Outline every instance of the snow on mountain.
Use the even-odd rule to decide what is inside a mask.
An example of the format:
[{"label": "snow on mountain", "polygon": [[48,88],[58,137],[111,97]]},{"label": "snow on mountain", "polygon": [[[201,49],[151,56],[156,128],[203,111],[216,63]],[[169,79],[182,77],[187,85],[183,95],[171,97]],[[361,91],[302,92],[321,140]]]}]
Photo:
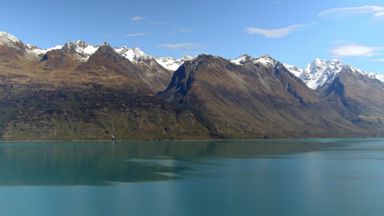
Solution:
[{"label": "snow on mountain", "polygon": [[[308,65],[306,69],[303,69],[293,65],[285,64],[284,65],[290,72],[305,82],[309,88],[314,89],[320,88],[332,82],[343,69],[349,69],[353,72],[360,73],[370,78],[380,80],[384,82],[384,74],[367,73],[356,68],[345,65],[340,61],[335,59],[330,61],[326,60],[316,59]],[[95,53],[99,47],[92,45],[80,40],[73,42],[67,43],[63,46],[59,45],[48,49],[41,49],[30,44],[25,44],[15,36],[5,32],[0,32],[0,45],[6,46],[26,51],[26,57],[30,59],[38,59],[49,51],[59,49],[66,49],[66,51],[77,54],[79,60],[86,62],[91,55]],[[130,48],[123,46],[124,47],[114,48],[117,53],[134,63],[140,63],[144,60],[153,59],[166,69],[170,71],[175,71],[186,61],[194,59],[192,56],[185,56],[178,59],[170,57],[153,57],[147,54],[138,48]],[[267,66],[271,66],[276,65],[277,61],[270,56],[266,55],[257,58],[253,58],[248,55],[241,55],[240,57],[230,60],[233,64],[242,65],[247,61],[251,61],[256,64],[261,64]]]},{"label": "snow on mountain", "polygon": [[384,73],[382,73],[378,74],[380,73],[376,74],[375,78],[381,81],[382,82],[384,82]]},{"label": "snow on mountain", "polygon": [[179,59],[177,59],[170,57],[158,57],[154,58],[158,63],[166,69],[170,71],[176,71],[184,62],[189,61],[195,58],[191,57],[192,56],[185,56]]},{"label": "snow on mountain", "polygon": [[6,32],[0,32],[0,45],[1,45],[17,48],[17,44],[22,44],[22,42],[16,37]]},{"label": "snow on mountain", "polygon": [[266,66],[272,66],[276,65],[277,61],[275,59],[268,55],[264,55],[256,58],[254,58],[248,55],[245,54],[235,59],[231,59],[230,61],[234,64],[239,65],[244,65],[247,61],[251,61],[255,64],[260,64]]},{"label": "snow on mountain", "polygon": [[[79,40],[72,42],[67,43],[63,46],[59,45],[51,48],[45,49],[41,49],[33,45],[29,44],[25,44],[20,40],[16,37],[6,32],[0,32],[0,45],[6,45],[6,46],[18,49],[25,49],[28,58],[33,59],[38,59],[49,51],[59,49],[63,49],[67,52],[75,54],[77,58],[81,61],[85,62],[97,51],[100,46],[91,45],[83,41]],[[153,57],[147,54],[138,48],[129,48],[125,46],[121,47],[115,48],[115,51],[127,59],[134,63],[140,63],[144,60],[153,59],[166,69],[170,71],[175,71],[186,61],[194,59],[190,56],[185,56],[178,59],[170,57]]]},{"label": "snow on mountain", "polygon": [[15,36],[10,34],[6,32],[0,32],[0,45],[6,46],[12,48],[23,51],[25,51],[25,55],[24,57],[30,60],[37,60],[43,55],[47,52],[54,49],[59,49],[63,46],[57,46],[52,48],[46,49],[41,49],[33,45],[29,44],[25,44]]},{"label": "snow on mountain", "polygon": [[344,64],[340,61],[336,59],[329,60],[316,59],[308,65],[306,69],[302,69],[298,67],[286,64],[285,63],[285,67],[293,74],[304,81],[308,87],[315,90],[333,82],[333,81],[341,71],[345,69],[349,69],[353,72],[362,74],[370,78],[375,78],[375,75],[372,73],[367,73],[362,71],[358,69]]},{"label": "snow on mountain", "polygon": [[296,77],[300,77],[304,72],[304,69],[298,67],[293,65],[285,64],[284,65],[288,71],[295,75]]},{"label": "snow on mountain", "polygon": [[275,59],[268,55],[264,55],[262,56],[257,58],[253,60],[253,63],[258,64],[260,64],[266,66],[275,66],[277,62]]},{"label": "snow on mountain", "polygon": [[238,65],[242,65],[247,61],[251,59],[252,59],[252,57],[246,54],[242,55],[239,57],[235,59],[231,59],[230,61],[234,64]]},{"label": "snow on mountain", "polygon": [[317,89],[325,85],[330,83],[335,79],[337,74],[345,67],[339,60],[332,60],[330,61],[326,60],[316,59],[311,63],[309,64],[304,72],[300,77],[307,85],[309,88],[313,89]]},{"label": "snow on mountain", "polygon": [[231,62],[236,65],[242,65],[246,63],[247,61],[251,61],[255,64],[260,64],[266,66],[272,66],[276,65],[277,61],[275,59],[268,55],[264,55],[257,58],[254,58],[248,55],[245,54],[235,59],[230,59]]},{"label": "snow on mountain", "polygon": [[61,49],[64,47],[60,45],[58,45],[56,46],[51,48],[45,49],[41,49],[33,45],[29,44],[26,45],[26,50],[29,54],[37,56],[41,56],[47,53],[48,51]]},{"label": "snow on mountain", "polygon": [[98,46],[94,46],[87,43],[85,41],[77,40],[78,41],[66,43],[63,48],[65,51],[77,54],[78,59],[85,62],[86,61],[88,60],[90,56],[91,56],[96,52],[99,47]]},{"label": "snow on mountain", "polygon": [[120,48],[116,48],[115,51],[124,57],[132,62],[137,63],[139,63],[144,60],[150,59],[152,58],[140,49],[138,48],[129,48],[125,46],[124,46]]}]

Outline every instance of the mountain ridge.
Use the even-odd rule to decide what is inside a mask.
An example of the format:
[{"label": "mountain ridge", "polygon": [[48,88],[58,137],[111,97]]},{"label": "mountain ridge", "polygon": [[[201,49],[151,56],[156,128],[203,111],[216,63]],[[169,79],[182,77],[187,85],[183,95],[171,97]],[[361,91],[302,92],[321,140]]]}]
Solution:
[{"label": "mountain ridge", "polygon": [[[108,139],[113,135],[121,139],[200,139],[225,138],[324,137],[373,136],[384,135],[384,83],[369,74],[335,60],[328,61],[317,59],[308,67],[308,71],[282,63],[268,55],[257,57],[243,55],[236,59],[227,59],[217,56],[203,54],[196,57],[187,57],[173,64],[172,59],[163,58],[161,62],[140,50],[126,47],[114,48],[107,43],[97,46],[90,45],[83,41],[70,42],[56,48],[43,50],[13,38],[3,38],[0,47],[0,139]],[[314,80],[317,85],[316,89],[309,89],[308,80]]]},{"label": "mountain ridge", "polygon": [[[301,68],[294,65],[284,64],[287,69],[301,79],[312,89],[317,89],[326,83],[328,79],[332,79],[340,70],[340,68],[347,67],[351,67],[351,66],[343,64],[339,59],[325,60],[316,58],[304,69]],[[0,42],[5,44],[16,43],[23,44],[28,52],[32,53],[37,56],[43,56],[48,52],[53,50],[66,49],[70,52],[77,54],[79,59],[84,62],[89,59],[90,56],[95,53],[100,46],[91,45],[84,41],[80,40],[65,43],[64,45],[57,45],[53,47],[45,49],[41,49],[36,46],[29,44],[25,44],[15,36],[3,31],[0,34],[0,39],[3,38]],[[166,69],[173,72],[177,70],[185,61],[189,61],[195,58],[191,56],[185,56],[178,59],[171,57],[154,57],[146,53],[139,48],[130,48],[126,46],[114,48],[117,53],[134,63],[139,63],[145,60],[154,59],[159,64]],[[244,54],[234,59],[229,59],[232,63],[240,65],[247,60],[265,59],[269,57],[273,59],[270,55],[264,55],[257,57],[253,57],[247,54]],[[368,73],[352,66],[357,72],[363,73],[384,82],[383,75],[375,73]],[[325,76],[325,73],[328,73],[329,77]]]}]

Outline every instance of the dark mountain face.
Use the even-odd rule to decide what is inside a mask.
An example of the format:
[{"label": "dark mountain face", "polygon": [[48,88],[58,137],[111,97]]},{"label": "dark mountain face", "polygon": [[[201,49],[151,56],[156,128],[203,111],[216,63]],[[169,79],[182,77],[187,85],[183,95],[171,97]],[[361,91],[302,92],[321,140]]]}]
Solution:
[{"label": "dark mountain face", "polygon": [[42,57],[41,62],[44,68],[44,69],[48,70],[63,69],[68,70],[80,64],[80,61],[76,59],[76,58],[73,54],[69,53],[62,49],[58,50],[53,50],[49,51]]},{"label": "dark mountain face", "polygon": [[361,128],[369,128],[369,130],[383,131],[384,127],[384,84],[378,80],[370,78],[360,73],[355,72],[348,68],[339,73],[337,77],[330,85],[326,86],[319,90],[324,98],[343,116],[354,123],[356,125]]},{"label": "dark mountain face", "polygon": [[171,79],[173,72],[169,71],[164,68],[158,63],[153,59],[146,59],[148,60],[143,60],[136,64],[136,66],[140,72],[138,74],[147,84],[151,89],[152,91],[156,93],[162,91],[168,86],[169,82]]}]

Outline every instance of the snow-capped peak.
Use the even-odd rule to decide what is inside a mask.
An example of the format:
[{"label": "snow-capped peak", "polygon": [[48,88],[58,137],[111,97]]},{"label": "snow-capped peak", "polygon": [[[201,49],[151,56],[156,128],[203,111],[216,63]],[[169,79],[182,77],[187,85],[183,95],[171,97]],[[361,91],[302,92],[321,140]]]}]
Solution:
[{"label": "snow-capped peak", "polygon": [[22,44],[22,43],[18,38],[13,35],[10,34],[6,32],[0,32],[0,45],[8,46],[12,47],[16,47],[16,44]]},{"label": "snow-capped peak", "polygon": [[247,62],[249,61],[255,64],[260,64],[266,66],[272,66],[276,65],[277,61],[270,56],[269,55],[265,55],[255,58],[252,57],[246,54],[244,54],[239,57],[235,59],[229,60],[234,64],[239,65],[243,65]]},{"label": "snow-capped peak", "polygon": [[253,63],[257,64],[261,64],[265,66],[272,66],[276,65],[277,61],[275,59],[268,55],[265,55],[261,56],[253,60]]},{"label": "snow-capped peak", "polygon": [[306,82],[308,87],[312,89],[317,89],[322,87],[332,82],[336,78],[337,74],[341,72],[341,71],[348,66],[345,65],[340,61],[336,59],[330,60],[324,60],[316,58],[313,62],[309,64],[300,77],[304,82]]},{"label": "snow-capped peak", "polygon": [[155,59],[161,66],[170,71],[176,71],[184,62],[189,61],[195,58],[191,56],[185,56],[183,57],[178,59],[170,57],[156,57]]},{"label": "snow-capped peak", "polygon": [[139,63],[144,60],[146,60],[152,58],[140,49],[138,48],[129,48],[125,46],[124,46],[120,48],[116,48],[115,51],[124,57],[132,62],[137,63]]},{"label": "snow-capped peak", "polygon": [[230,61],[234,64],[238,65],[242,65],[246,62],[252,59],[252,57],[246,54],[244,54],[235,59],[231,59]]},{"label": "snow-capped peak", "polygon": [[25,55],[24,57],[30,60],[34,60],[38,59],[47,52],[54,49],[59,49],[63,46],[57,46],[52,48],[46,49],[41,49],[36,46],[29,44],[25,44],[20,40],[16,37],[6,32],[0,32],[0,45],[4,45],[15,49],[25,51]]},{"label": "snow-capped peak", "polygon": [[309,88],[316,90],[333,82],[334,80],[340,72],[347,69],[354,73],[359,73],[364,75],[370,78],[376,78],[376,75],[372,73],[367,73],[356,68],[343,64],[340,60],[336,59],[330,60],[324,60],[317,58],[309,64],[305,70],[295,66],[285,64],[285,67],[293,74],[305,82]]},{"label": "snow-capped peak", "polygon": [[66,43],[63,48],[65,50],[68,52],[72,52],[77,54],[78,55],[78,59],[82,61],[87,61],[89,58],[91,56],[96,52],[99,47],[98,46],[94,46],[87,43],[85,41],[77,40],[77,41]]}]

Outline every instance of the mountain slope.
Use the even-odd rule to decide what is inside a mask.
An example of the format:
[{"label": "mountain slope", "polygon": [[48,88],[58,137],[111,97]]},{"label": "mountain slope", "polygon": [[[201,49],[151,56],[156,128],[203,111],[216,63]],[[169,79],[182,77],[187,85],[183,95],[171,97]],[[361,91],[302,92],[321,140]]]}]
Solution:
[{"label": "mountain slope", "polygon": [[[0,55],[0,106],[0,139],[110,139],[113,133],[118,139],[203,139],[210,138],[207,129],[197,121],[189,111],[181,110],[158,98],[155,94],[166,82],[155,78],[147,79],[146,75],[151,74],[162,76],[161,72],[170,73],[155,62],[133,63],[119,54],[107,44],[99,47],[94,53],[86,51],[88,46],[83,42],[74,43],[43,52],[39,52],[33,47],[17,41],[14,47],[7,44],[3,46],[4,55]],[[38,54],[34,60],[28,58],[28,46]]]},{"label": "mountain slope", "polygon": [[358,126],[362,128],[368,128],[379,133],[384,130],[384,83],[376,79],[372,79],[364,74],[357,72],[351,68],[344,68],[331,83],[319,89],[323,97],[337,109],[340,114],[344,116]]},{"label": "mountain slope", "polygon": [[[169,58],[154,58],[137,48],[113,48],[107,44],[93,46],[81,41],[71,42],[64,45],[44,50],[25,43],[11,35],[3,33],[0,38],[0,139],[109,139],[113,134],[119,139],[195,139],[228,138],[305,137],[331,137],[384,135],[384,99],[384,88],[382,83],[369,74],[336,61],[316,60],[305,70],[289,65],[284,65],[269,56],[254,58],[245,54],[234,61],[207,55],[194,58],[177,59]],[[307,87],[310,82],[314,83],[316,90]]]},{"label": "mountain slope", "polygon": [[329,107],[323,104],[316,93],[307,88],[303,82],[288,72],[282,64],[267,56],[256,59],[249,58],[238,65],[221,58],[203,55],[190,62],[186,62],[176,71],[168,88],[159,95],[167,100],[190,109],[202,124],[206,125],[213,136],[225,138],[285,137],[296,136],[320,136],[328,134],[342,134],[349,133],[354,129],[352,124],[346,121],[335,112],[329,111]]}]

